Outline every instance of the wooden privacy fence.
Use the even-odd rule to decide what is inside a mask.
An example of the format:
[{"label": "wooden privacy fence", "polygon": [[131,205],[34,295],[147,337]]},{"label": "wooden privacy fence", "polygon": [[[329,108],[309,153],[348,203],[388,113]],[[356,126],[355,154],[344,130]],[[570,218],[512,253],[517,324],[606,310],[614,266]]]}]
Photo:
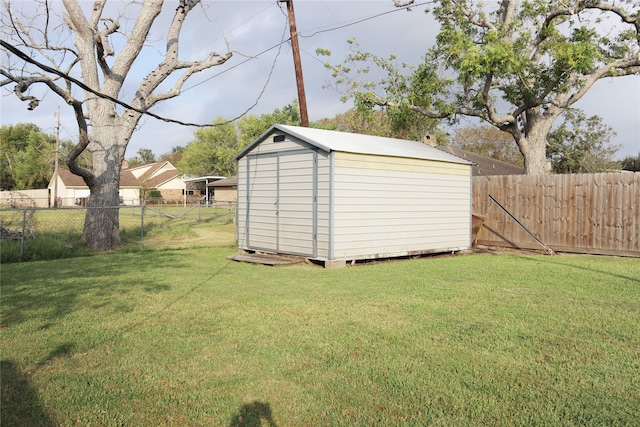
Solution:
[{"label": "wooden privacy fence", "polygon": [[540,240],[556,251],[611,255],[640,256],[640,173],[615,173],[548,175],[527,176],[521,175],[473,177],[473,213],[485,220],[477,236],[477,244],[543,249],[536,241],[488,196],[491,195]]}]

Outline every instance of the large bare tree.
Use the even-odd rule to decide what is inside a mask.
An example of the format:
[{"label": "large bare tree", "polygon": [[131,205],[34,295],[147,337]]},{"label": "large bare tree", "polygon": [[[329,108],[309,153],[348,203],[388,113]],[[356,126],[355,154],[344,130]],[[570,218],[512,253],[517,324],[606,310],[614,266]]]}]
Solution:
[{"label": "large bare tree", "polygon": [[[118,209],[112,209],[119,204],[119,183],[121,167],[128,143],[142,116],[158,102],[179,96],[185,82],[194,74],[221,64],[231,57],[231,52],[210,54],[206,57],[190,61],[180,59],[180,37],[186,17],[199,4],[200,0],[182,0],[165,4],[163,0],[146,0],[128,3],[117,1],[115,7],[108,9],[107,0],[97,0],[92,3],[75,0],[62,0],[62,8],[54,9],[50,0],[31,1],[30,14],[25,13],[25,3],[3,0],[2,25],[3,49],[0,86],[11,85],[16,95],[29,103],[29,109],[36,108],[40,99],[31,92],[32,87],[43,85],[64,100],[74,111],[79,131],[79,141],[66,160],[69,169],[84,179],[90,191],[82,239],[94,249],[105,250],[120,246]],[[137,79],[131,69],[142,61],[141,54],[145,48],[154,49],[149,38],[151,28],[164,34],[165,48],[161,58],[146,77]],[[85,149],[92,154],[93,168],[84,168],[75,161]],[[172,13],[172,19],[160,29],[159,17],[163,11]],[[130,92],[129,87],[137,87],[128,99],[121,99],[123,93]]]},{"label": "large bare tree", "polygon": [[[357,50],[350,54],[344,64],[329,65],[337,84],[346,86],[347,96],[354,96],[358,106],[382,106],[397,110],[410,110],[431,118],[454,118],[461,115],[476,117],[512,136],[524,158],[526,174],[538,174],[550,172],[546,156],[547,136],[557,118],[586,94],[599,79],[636,75],[640,72],[640,3],[636,0],[603,1],[595,0],[503,0],[492,2],[473,0],[435,0],[432,12],[440,27],[434,46],[426,51],[424,62],[406,74],[390,60]],[[381,81],[372,81],[368,65],[371,61],[387,72]],[[394,0],[395,5],[405,7],[415,4],[415,0]]]}]

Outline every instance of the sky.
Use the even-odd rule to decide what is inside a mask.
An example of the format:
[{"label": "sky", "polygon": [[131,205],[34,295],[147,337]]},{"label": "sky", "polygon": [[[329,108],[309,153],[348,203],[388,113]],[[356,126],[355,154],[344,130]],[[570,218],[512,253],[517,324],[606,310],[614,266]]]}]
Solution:
[{"label": "sky", "polygon": [[[186,83],[180,96],[157,105],[152,111],[158,115],[186,122],[209,124],[219,117],[230,119],[246,113],[259,115],[290,104],[298,97],[290,43],[276,47],[289,38],[286,4],[271,0],[203,1],[187,18],[181,43],[181,59],[188,60],[204,58],[209,51],[224,53],[231,49],[235,55],[226,63],[194,76]],[[309,117],[311,121],[332,117],[353,107],[352,101],[340,102],[341,94],[327,87],[332,81],[330,72],[324,67],[324,62],[342,63],[349,51],[348,39],[355,39],[362,49],[383,57],[395,54],[399,63],[418,64],[427,49],[433,45],[439,27],[424,10],[426,6],[413,6],[410,11],[394,8],[392,0],[295,0],[294,4]],[[574,106],[583,110],[588,116],[597,115],[618,133],[611,144],[621,146],[615,157],[619,159],[640,153],[640,75],[601,80]],[[32,112],[6,86],[1,89],[0,124],[34,123],[47,133],[54,133],[55,113],[60,108],[60,138],[76,141],[78,132],[71,109],[54,94],[42,92],[44,98],[39,107]],[[141,149],[150,149],[157,155],[171,151],[172,147],[185,146],[193,139],[195,128],[168,123],[149,117],[143,117],[128,146],[126,157],[131,158]],[[150,48],[142,54],[131,76],[133,83],[124,88],[121,99],[127,103],[137,83],[158,63],[162,33],[177,2],[167,2],[166,8],[150,35]],[[133,12],[129,2],[116,2],[113,11]],[[329,49],[332,54],[330,58],[315,55],[318,48]],[[24,8],[28,9],[33,1],[18,2]],[[460,125],[478,124],[473,121],[463,120]],[[124,20],[123,30],[133,22]],[[450,132],[455,129],[442,126]]]}]

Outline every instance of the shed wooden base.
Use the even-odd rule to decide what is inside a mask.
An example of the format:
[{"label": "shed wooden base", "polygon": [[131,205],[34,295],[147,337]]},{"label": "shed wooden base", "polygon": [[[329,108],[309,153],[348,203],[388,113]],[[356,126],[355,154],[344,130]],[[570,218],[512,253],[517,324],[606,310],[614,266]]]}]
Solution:
[{"label": "shed wooden base", "polygon": [[345,268],[347,265],[346,261],[342,260],[336,260],[332,261],[328,260],[324,262],[324,267],[327,269],[336,269]]}]

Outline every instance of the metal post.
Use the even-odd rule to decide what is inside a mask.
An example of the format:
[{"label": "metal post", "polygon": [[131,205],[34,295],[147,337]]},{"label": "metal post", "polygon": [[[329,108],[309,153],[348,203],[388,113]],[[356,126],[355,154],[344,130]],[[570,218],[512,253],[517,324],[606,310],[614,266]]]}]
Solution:
[{"label": "metal post", "polygon": [[141,239],[141,249],[144,250],[144,214],[145,206],[143,202],[141,205],[141,229],[140,233]]},{"label": "metal post", "polygon": [[26,228],[26,209],[23,209],[22,229],[21,238],[20,255],[20,259],[22,259],[24,252],[24,239]]},{"label": "metal post", "polygon": [[58,207],[58,192],[59,158],[60,132],[60,107],[58,107],[57,112],[55,119],[56,138],[56,142],[54,158],[54,196],[53,207],[56,208]]},{"label": "metal post", "polygon": [[546,249],[549,254],[554,255],[556,254],[554,250],[544,243],[529,230],[512,214],[501,204],[491,195],[489,193],[489,198],[499,207],[510,217],[522,228],[538,243]]}]

